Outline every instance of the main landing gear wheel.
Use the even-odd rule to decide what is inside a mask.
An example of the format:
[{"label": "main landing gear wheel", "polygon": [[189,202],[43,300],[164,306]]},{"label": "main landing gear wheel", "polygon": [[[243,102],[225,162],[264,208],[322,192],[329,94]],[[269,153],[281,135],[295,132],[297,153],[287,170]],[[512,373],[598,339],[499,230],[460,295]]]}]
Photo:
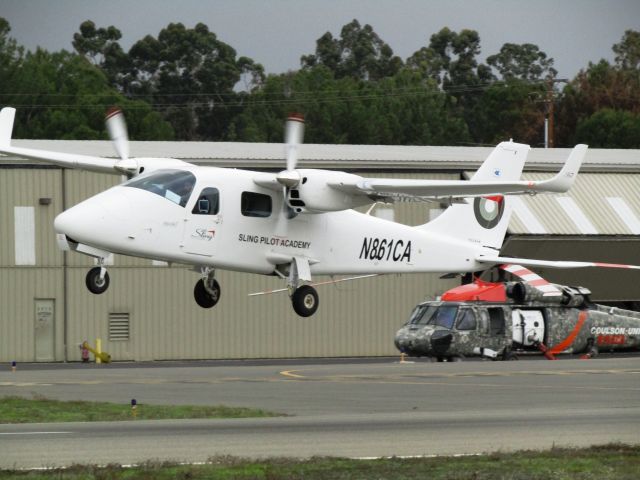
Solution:
[{"label": "main landing gear wheel", "polygon": [[200,279],[196,284],[194,290],[194,297],[197,304],[203,308],[211,308],[217,304],[220,298],[221,291],[219,283],[214,279],[209,289],[206,288],[204,283],[205,279]]},{"label": "main landing gear wheel", "polygon": [[104,277],[101,278],[101,267],[95,267],[90,269],[86,276],[86,285],[89,291],[95,294],[102,294],[108,289],[109,285],[109,274],[105,270]]},{"label": "main landing gear wheel", "polygon": [[502,360],[507,361],[515,361],[519,360],[517,354],[510,350],[505,350],[503,354],[502,355]]},{"label": "main landing gear wheel", "polygon": [[294,310],[299,316],[308,317],[315,313],[319,305],[319,299],[317,293],[313,287],[307,285],[303,285],[295,290],[291,297],[292,305]]}]

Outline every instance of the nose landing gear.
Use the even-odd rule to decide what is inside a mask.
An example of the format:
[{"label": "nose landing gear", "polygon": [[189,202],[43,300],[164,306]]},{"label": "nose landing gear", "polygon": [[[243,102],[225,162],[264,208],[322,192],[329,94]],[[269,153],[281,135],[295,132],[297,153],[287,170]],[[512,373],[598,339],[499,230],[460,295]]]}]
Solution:
[{"label": "nose landing gear", "polygon": [[217,304],[220,298],[221,293],[220,284],[214,279],[215,270],[210,268],[203,268],[201,271],[202,277],[196,284],[194,290],[194,297],[197,304],[203,308],[211,308]]},{"label": "nose landing gear", "polygon": [[94,294],[102,294],[108,289],[110,281],[108,273],[105,267],[101,265],[90,269],[86,276],[85,282],[88,290]]}]

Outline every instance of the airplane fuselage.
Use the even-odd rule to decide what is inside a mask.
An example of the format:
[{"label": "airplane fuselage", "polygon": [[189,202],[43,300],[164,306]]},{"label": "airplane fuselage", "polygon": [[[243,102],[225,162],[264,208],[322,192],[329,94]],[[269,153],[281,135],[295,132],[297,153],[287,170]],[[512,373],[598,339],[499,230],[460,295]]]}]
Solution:
[{"label": "airplane fuselage", "polygon": [[[186,199],[162,187],[162,182],[140,182],[141,177],[103,192],[82,202],[59,215],[55,223],[56,231],[67,236],[70,240],[109,252],[193,265],[272,275],[276,266],[289,264],[294,256],[308,260],[312,274],[349,274],[470,271],[482,268],[475,260],[480,248],[470,242],[434,234],[417,227],[411,227],[351,210],[313,214],[299,214],[288,219],[283,197],[280,193],[254,184],[255,172],[205,167],[188,167],[179,170],[190,177],[193,183]],[[153,173],[161,177],[161,169]]]}]

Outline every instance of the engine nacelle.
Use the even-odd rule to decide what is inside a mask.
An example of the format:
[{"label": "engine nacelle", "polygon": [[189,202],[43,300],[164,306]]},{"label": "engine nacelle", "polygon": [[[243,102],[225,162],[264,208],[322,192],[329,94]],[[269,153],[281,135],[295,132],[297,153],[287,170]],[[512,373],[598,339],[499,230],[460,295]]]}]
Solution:
[{"label": "engine nacelle", "polygon": [[540,290],[525,282],[509,282],[506,288],[507,296],[511,298],[518,304],[523,304],[536,301],[573,307],[580,307],[590,302],[589,297],[591,292],[587,289],[583,287],[572,287],[557,285],[555,286],[562,292],[561,295],[551,296],[546,295]]},{"label": "engine nacelle", "polygon": [[289,190],[287,201],[290,207],[297,213],[320,213],[345,210],[371,203],[371,199],[364,195],[352,195],[328,186],[332,183],[362,181],[362,177],[344,172],[313,169],[298,169],[301,180],[297,186]]}]

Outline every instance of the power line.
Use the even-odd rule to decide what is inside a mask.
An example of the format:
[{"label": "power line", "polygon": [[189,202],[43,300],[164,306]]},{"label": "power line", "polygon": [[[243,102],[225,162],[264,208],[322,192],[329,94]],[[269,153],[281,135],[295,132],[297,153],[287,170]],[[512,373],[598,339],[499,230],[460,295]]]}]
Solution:
[{"label": "power line", "polygon": [[[269,99],[259,97],[268,96],[286,96],[280,92],[260,92],[239,97],[237,93],[204,92],[187,94],[179,93],[169,93],[146,95],[132,95],[117,93],[91,94],[74,95],[70,94],[44,93],[0,93],[0,98],[7,97],[24,97],[31,96],[49,98],[78,98],[85,101],[96,99],[110,98],[109,103],[57,103],[53,104],[41,103],[14,103],[13,106],[21,108],[42,108],[79,109],[107,108],[123,99],[113,99],[113,95],[119,95],[128,100],[138,98],[151,98],[151,101],[142,105],[127,105],[127,109],[144,109],[150,106],[154,108],[232,108],[246,106],[269,106],[316,103],[334,103],[385,98],[392,98],[427,95],[470,93],[484,91],[492,87],[514,87],[515,85],[504,82],[494,82],[474,85],[462,85],[433,89],[410,87],[393,88],[388,91],[377,91],[373,90],[363,93],[346,93],[342,90],[322,90],[293,92],[286,98]],[[204,102],[153,102],[153,98],[172,96],[193,98],[202,97],[219,97]],[[543,82],[527,82],[526,84],[533,86],[543,85]],[[220,99],[220,97],[231,97],[234,99],[226,100]]]}]

